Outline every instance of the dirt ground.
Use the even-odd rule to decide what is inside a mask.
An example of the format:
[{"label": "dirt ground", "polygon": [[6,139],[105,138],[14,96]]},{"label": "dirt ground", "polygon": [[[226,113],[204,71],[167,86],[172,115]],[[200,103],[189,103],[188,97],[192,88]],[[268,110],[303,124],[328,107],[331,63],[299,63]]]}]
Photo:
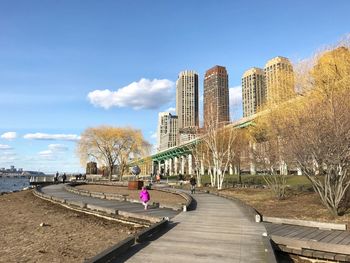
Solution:
[{"label": "dirt ground", "polygon": [[[128,190],[127,187],[110,186],[102,185],[80,185],[75,187],[77,188],[95,192],[112,193],[124,195],[129,195],[127,196],[133,199],[139,200],[139,196],[140,190]],[[154,190],[148,190],[150,194],[151,200],[150,202],[158,202],[158,203],[174,205],[181,204],[185,202],[184,198],[176,194],[168,193],[160,191]]]},{"label": "dirt ground", "polygon": [[307,220],[324,222],[343,223],[350,226],[350,214],[348,213],[343,216],[333,217],[321,203],[316,193],[297,193],[291,194],[286,200],[278,200],[273,197],[270,190],[262,189],[227,189],[220,191],[220,193],[238,198],[247,203],[266,216]]},{"label": "dirt ground", "polygon": [[[124,239],[128,236],[140,230],[131,226],[85,214],[73,211],[58,205],[39,199],[32,194],[31,190],[7,194],[0,196],[0,243],[1,245],[0,262],[82,262],[84,259],[93,257],[98,253]],[[46,226],[39,226],[42,222]]]}]

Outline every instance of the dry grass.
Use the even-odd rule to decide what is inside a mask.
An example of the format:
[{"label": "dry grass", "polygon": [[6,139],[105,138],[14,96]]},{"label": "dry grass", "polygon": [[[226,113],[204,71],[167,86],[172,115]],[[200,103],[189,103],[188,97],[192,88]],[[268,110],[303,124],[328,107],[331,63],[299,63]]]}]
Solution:
[{"label": "dry grass", "polygon": [[250,205],[261,213],[266,216],[286,218],[317,221],[324,222],[344,223],[350,225],[350,214],[348,213],[343,216],[333,217],[330,213],[321,203],[316,193],[291,193],[287,199],[283,200],[276,200],[270,190],[264,189],[226,189],[219,192],[220,193],[238,198]]},{"label": "dry grass", "polygon": [[[21,192],[8,194],[0,196],[0,243],[1,245],[0,262],[82,262],[86,258],[92,257],[98,253],[124,239],[138,230],[130,225],[126,225],[77,212],[68,209],[50,202],[42,200],[34,196],[31,191],[23,191]],[[42,222],[46,224],[42,228],[40,225]]]}]

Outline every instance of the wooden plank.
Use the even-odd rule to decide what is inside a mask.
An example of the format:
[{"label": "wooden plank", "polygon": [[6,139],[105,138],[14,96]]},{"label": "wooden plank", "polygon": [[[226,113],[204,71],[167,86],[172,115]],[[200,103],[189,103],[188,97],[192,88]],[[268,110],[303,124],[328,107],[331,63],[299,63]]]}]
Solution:
[{"label": "wooden plank", "polygon": [[291,226],[287,225],[281,225],[281,226],[276,229],[277,230],[273,229],[272,229],[270,234],[275,233],[284,229],[287,229]]},{"label": "wooden plank", "polygon": [[309,249],[318,251],[334,253],[341,254],[345,254],[350,256],[350,246],[346,245],[336,244],[332,244],[320,242],[309,240],[299,240],[287,237],[284,237],[271,235],[271,239],[277,244],[282,244],[296,249],[300,248],[305,249]]},{"label": "wooden plank", "polygon": [[294,236],[294,238],[299,239],[301,239],[308,235],[309,235],[317,231],[319,229],[315,228],[309,228],[308,230],[298,234]]},{"label": "wooden plank", "polygon": [[318,241],[318,242],[322,239],[330,235],[331,234],[333,233],[330,231],[323,231],[323,233],[321,233],[313,238],[312,241]]},{"label": "wooden plank", "polygon": [[318,235],[324,232],[322,231],[324,230],[321,230],[317,229],[317,230],[308,235],[307,235],[300,239],[303,240],[308,240],[312,239]]},{"label": "wooden plank", "polygon": [[268,232],[274,232],[283,228],[287,226],[283,224],[276,224],[268,223],[264,223],[265,226]]},{"label": "wooden plank", "polygon": [[[295,229],[296,230],[285,236],[291,237],[294,237],[298,235],[299,234],[305,233],[306,231],[310,230],[310,229],[306,227],[301,227],[299,226]],[[315,230],[314,228],[313,230]]]},{"label": "wooden plank", "polygon": [[346,245],[350,243],[350,232],[347,237],[346,237],[341,241],[337,244],[339,244]]},{"label": "wooden plank", "polygon": [[273,234],[275,235],[284,236],[292,232],[293,231],[294,231],[299,228],[296,226],[286,225],[286,227],[277,231],[272,233]]},{"label": "wooden plank", "polygon": [[337,244],[349,235],[348,234],[346,231],[343,231],[342,233],[335,238],[327,242],[333,244]]},{"label": "wooden plank", "polygon": [[341,231],[333,230],[332,234],[326,237],[319,241],[327,243],[331,240],[335,238],[341,234],[343,232]]}]

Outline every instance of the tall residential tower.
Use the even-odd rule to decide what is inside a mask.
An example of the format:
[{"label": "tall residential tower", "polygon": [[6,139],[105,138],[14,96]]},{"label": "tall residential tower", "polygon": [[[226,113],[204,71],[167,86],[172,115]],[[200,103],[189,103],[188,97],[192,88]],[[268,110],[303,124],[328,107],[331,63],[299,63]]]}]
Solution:
[{"label": "tall residential tower", "polygon": [[266,94],[267,102],[272,103],[277,103],[288,99],[295,95],[294,85],[294,81],[293,68],[288,58],[278,56],[266,62],[265,68],[265,72]]},{"label": "tall residential tower", "polygon": [[194,71],[183,71],[179,73],[178,78],[176,82],[176,114],[178,117],[178,126],[180,134],[180,144],[195,138],[195,131],[199,125],[199,117],[198,94],[198,74]]},{"label": "tall residential tower", "polygon": [[261,106],[262,106],[266,99],[266,88],[264,80],[264,70],[259,68],[254,67],[244,72],[242,79],[242,90],[243,112],[243,117],[247,117],[252,115],[256,113]]},{"label": "tall residential tower", "polygon": [[178,117],[168,112],[160,112],[158,116],[158,133],[157,131],[158,139],[158,151],[161,151],[178,145]]},{"label": "tall residential tower", "polygon": [[217,65],[206,71],[204,81],[204,127],[208,126],[210,122],[214,121],[216,123],[228,123],[230,119],[229,116],[229,96],[228,79],[228,75],[225,67]]}]

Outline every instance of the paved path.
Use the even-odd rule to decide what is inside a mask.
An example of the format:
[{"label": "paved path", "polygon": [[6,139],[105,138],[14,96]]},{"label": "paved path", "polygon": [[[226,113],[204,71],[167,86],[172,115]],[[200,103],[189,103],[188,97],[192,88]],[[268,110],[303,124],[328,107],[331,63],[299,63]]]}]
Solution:
[{"label": "paved path", "polygon": [[227,199],[216,196],[203,193],[198,193],[193,196],[198,205],[195,210],[180,214],[173,218],[172,223],[173,227],[166,233],[154,241],[145,246],[142,244],[134,246],[124,257],[114,262],[150,262],[161,263],[170,262],[182,263],[189,262],[194,263],[198,262],[202,263],[209,262],[243,262],[258,263],[267,262],[265,248],[262,239],[262,233],[266,231],[262,224],[251,222],[241,207],[232,201]]},{"label": "paved path", "polygon": [[145,211],[143,205],[139,203],[133,203],[125,201],[108,200],[79,195],[66,191],[63,184],[57,184],[55,185],[45,186],[40,190],[44,193],[53,196],[65,199],[68,201],[80,201],[84,203],[101,206],[103,207],[110,208],[132,213],[148,215],[150,216],[164,218],[162,217],[167,217],[172,218],[180,212],[165,208],[151,208]]}]

